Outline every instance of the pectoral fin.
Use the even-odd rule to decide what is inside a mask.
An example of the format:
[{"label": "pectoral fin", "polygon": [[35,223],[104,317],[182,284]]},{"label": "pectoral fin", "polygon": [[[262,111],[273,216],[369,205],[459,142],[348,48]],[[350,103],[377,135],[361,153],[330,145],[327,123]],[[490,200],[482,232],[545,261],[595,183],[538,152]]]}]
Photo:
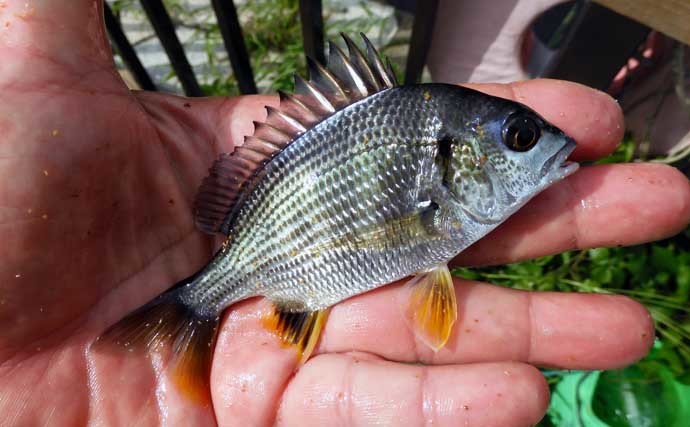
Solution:
[{"label": "pectoral fin", "polygon": [[436,351],[440,350],[446,343],[450,335],[453,325],[457,318],[457,307],[454,287],[451,275],[446,264],[420,273],[408,282],[406,286],[410,287],[410,298],[408,308],[408,315],[417,338]]},{"label": "pectoral fin", "polygon": [[273,312],[264,318],[264,326],[279,336],[284,344],[288,346],[294,346],[297,352],[299,364],[305,363],[310,356],[318,341],[322,329],[327,319],[328,309],[313,311],[290,311],[285,305],[277,304]]}]

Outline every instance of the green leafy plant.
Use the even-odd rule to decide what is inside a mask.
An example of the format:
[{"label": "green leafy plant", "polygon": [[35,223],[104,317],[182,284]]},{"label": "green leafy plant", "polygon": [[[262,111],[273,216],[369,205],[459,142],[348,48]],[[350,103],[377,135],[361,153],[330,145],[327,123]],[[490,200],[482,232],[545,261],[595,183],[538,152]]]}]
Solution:
[{"label": "green leafy plant", "polygon": [[648,357],[637,364],[622,370],[599,372],[555,372],[558,379],[552,391],[552,400],[548,413],[549,417],[541,424],[563,427],[685,427],[690,416],[690,385],[681,381],[667,364],[669,354],[659,340]]},{"label": "green leafy plant", "polygon": [[[460,268],[454,270],[452,274],[466,279],[486,281],[523,290],[609,293],[622,294],[636,299],[647,307],[655,320],[658,340],[653,352],[639,363],[621,371],[591,372],[546,371],[553,395],[547,418],[539,425],[543,427],[552,425],[569,427],[668,426],[685,426],[690,416],[687,412],[690,404],[690,311],[688,304],[690,293],[690,227],[677,236],[658,242],[626,248],[614,247],[569,252],[508,265],[476,269]],[[597,163],[629,162],[634,160],[635,146],[633,141],[627,137],[614,153]]]}]

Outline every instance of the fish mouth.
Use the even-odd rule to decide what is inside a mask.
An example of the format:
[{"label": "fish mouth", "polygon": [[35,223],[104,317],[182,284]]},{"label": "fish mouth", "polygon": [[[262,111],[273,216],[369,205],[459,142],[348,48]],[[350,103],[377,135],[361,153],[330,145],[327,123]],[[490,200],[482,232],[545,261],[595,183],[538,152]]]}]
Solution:
[{"label": "fish mouth", "polygon": [[577,171],[579,167],[578,163],[571,161],[567,161],[568,156],[573,152],[576,147],[576,142],[571,138],[567,137],[566,142],[563,147],[559,150],[550,158],[545,162],[541,169],[541,175],[544,176],[548,184],[561,180]]}]

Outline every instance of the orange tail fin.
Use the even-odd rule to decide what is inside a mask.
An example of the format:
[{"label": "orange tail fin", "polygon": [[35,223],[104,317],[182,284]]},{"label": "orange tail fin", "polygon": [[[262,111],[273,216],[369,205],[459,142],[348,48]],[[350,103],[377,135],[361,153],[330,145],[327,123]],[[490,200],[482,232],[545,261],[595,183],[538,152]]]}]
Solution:
[{"label": "orange tail fin", "polygon": [[130,351],[147,351],[166,346],[171,349],[169,365],[171,367],[174,381],[183,394],[200,403],[208,403],[210,399],[209,380],[211,362],[216,334],[219,322],[219,316],[202,316],[179,297],[182,287],[176,286],[135,311],[111,327],[98,338],[94,348],[98,349],[108,344]]}]

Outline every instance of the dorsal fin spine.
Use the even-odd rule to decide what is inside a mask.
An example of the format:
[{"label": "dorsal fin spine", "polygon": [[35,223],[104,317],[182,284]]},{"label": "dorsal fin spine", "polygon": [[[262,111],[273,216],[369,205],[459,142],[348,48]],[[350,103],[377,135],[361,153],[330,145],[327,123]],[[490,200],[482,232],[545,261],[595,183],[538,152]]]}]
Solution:
[{"label": "dorsal fin spine", "polygon": [[266,122],[254,122],[255,128],[253,135],[245,138],[244,144],[237,147],[232,154],[222,154],[209,170],[209,174],[203,181],[194,204],[196,222],[199,228],[206,232],[228,234],[234,225],[234,219],[254,187],[261,180],[260,176],[274,176],[276,172],[265,168],[266,163],[274,161],[278,168],[285,164],[285,158],[277,155],[302,134],[340,109],[369,95],[396,86],[396,80],[389,62],[386,66],[369,40],[362,33],[366,54],[348,36],[342,35],[348,50],[348,56],[330,41],[329,63],[326,67],[308,58],[309,81],[295,74],[295,94],[279,92],[280,102],[278,108],[268,107]]},{"label": "dorsal fin spine", "polygon": [[272,107],[267,107],[268,114],[267,119],[268,123],[275,126],[289,134],[296,135],[300,134],[306,131],[306,127],[299,121],[288,114]]},{"label": "dorsal fin spine", "polygon": [[244,145],[239,147],[235,151],[236,155],[241,157],[249,161],[257,164],[265,162],[267,160],[266,156]]},{"label": "dorsal fin spine", "polygon": [[231,165],[220,165],[214,169],[213,169],[211,173],[219,175],[226,175],[230,179],[235,178],[234,180],[240,183],[243,179],[236,178],[239,175],[245,179],[251,175],[251,172],[237,164],[233,164]]},{"label": "dorsal fin spine", "polygon": [[309,127],[318,122],[319,118],[312,110],[299,100],[293,96],[279,90],[280,103],[280,107],[292,116],[299,120],[305,127]]},{"label": "dorsal fin spine", "polygon": [[354,100],[360,99],[368,95],[368,92],[363,80],[358,74],[352,64],[347,58],[340,48],[336,44],[329,40],[329,48],[328,67],[343,84],[350,89],[348,95]]},{"label": "dorsal fin spine", "polygon": [[307,129],[319,122],[319,116],[311,110],[298,99],[283,92],[280,92],[280,110],[291,117],[298,121]]},{"label": "dorsal fin spine", "polygon": [[[295,74],[295,95],[303,95],[301,101],[311,109],[323,116],[329,115],[335,112],[336,108],[324,94],[316,87],[311,83],[303,79],[303,78]],[[313,105],[310,104],[308,100],[314,100]]]},{"label": "dorsal fin spine", "polygon": [[336,77],[327,69],[320,64],[309,57],[307,57],[307,61],[309,76],[309,82],[319,89],[322,94],[327,98],[336,109],[338,109],[350,103],[350,100],[346,91]]},{"label": "dorsal fin spine", "polygon": [[364,55],[359,48],[350,37],[341,32],[341,36],[344,40],[348,49],[350,60],[362,76],[365,81],[368,85],[370,90],[374,93],[378,92],[381,88],[371,68],[368,64]]},{"label": "dorsal fin spine", "polygon": [[376,76],[380,79],[380,81],[384,87],[389,88],[394,87],[395,83],[393,79],[389,75],[375,48],[369,39],[362,33],[360,33],[366,47],[366,56],[369,63],[375,71]]},{"label": "dorsal fin spine", "polygon": [[393,86],[397,86],[398,84],[392,64],[392,63],[388,57],[386,59],[386,67],[387,73],[393,84]]},{"label": "dorsal fin spine", "polygon": [[255,128],[254,136],[279,146],[281,148],[291,141],[291,136],[271,125],[266,123],[260,122],[254,122]]},{"label": "dorsal fin spine", "polygon": [[245,136],[245,145],[250,147],[254,150],[261,153],[262,155],[270,157],[280,150],[280,146],[274,144],[254,136]]}]

